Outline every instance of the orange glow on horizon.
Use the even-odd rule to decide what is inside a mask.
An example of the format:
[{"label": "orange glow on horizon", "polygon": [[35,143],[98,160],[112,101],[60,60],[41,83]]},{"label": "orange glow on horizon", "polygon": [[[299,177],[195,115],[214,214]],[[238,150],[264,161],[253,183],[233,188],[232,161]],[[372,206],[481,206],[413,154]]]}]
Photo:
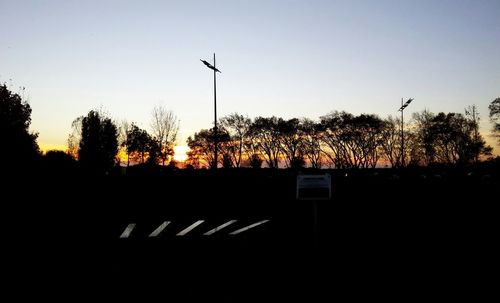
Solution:
[{"label": "orange glow on horizon", "polygon": [[175,161],[179,162],[183,162],[187,160],[188,159],[188,155],[187,154],[190,150],[188,146],[179,145],[174,147],[174,155],[173,157]]}]

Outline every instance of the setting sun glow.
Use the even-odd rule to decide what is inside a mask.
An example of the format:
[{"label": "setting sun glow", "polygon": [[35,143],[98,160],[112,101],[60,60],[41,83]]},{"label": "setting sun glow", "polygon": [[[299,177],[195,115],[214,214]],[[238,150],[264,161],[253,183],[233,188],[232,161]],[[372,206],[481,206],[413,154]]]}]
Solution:
[{"label": "setting sun glow", "polygon": [[174,160],[179,162],[183,162],[187,160],[188,157],[187,154],[189,151],[190,150],[188,146],[175,146],[174,149]]}]

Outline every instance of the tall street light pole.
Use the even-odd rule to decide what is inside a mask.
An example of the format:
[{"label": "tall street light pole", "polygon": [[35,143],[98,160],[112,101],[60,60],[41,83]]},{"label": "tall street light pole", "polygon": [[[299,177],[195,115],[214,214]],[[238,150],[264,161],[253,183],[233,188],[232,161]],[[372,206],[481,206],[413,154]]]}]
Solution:
[{"label": "tall street light pole", "polygon": [[408,99],[403,105],[403,97],[401,100],[401,106],[399,110],[397,111],[401,111],[401,163],[401,167],[404,167],[405,165],[404,160],[405,162],[404,149],[404,117],[403,113],[405,108],[413,101],[413,98]]},{"label": "tall street light pole", "polygon": [[222,73],[216,67],[216,59],[215,54],[214,52],[213,60],[214,64],[212,66],[209,62],[200,59],[207,67],[213,70],[214,84],[214,159],[213,168],[217,170],[218,162],[218,139],[217,116],[216,95],[216,72]]}]

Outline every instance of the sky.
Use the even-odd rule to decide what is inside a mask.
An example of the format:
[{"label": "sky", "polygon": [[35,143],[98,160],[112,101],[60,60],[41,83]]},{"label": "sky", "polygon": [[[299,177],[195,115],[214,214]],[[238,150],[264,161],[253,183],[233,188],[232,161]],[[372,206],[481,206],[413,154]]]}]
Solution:
[{"label": "sky", "polygon": [[0,83],[5,83],[28,100],[33,110],[31,130],[39,133],[38,141],[42,149],[64,148],[73,120],[93,109],[104,109],[116,121],[128,120],[149,131],[152,109],[160,105],[173,111],[180,121],[178,145],[185,145],[185,140],[195,132],[213,126],[213,73],[201,63],[200,59],[212,62],[215,52],[217,67],[223,72],[217,76],[217,109],[219,117],[235,112],[251,116],[306,117],[316,119],[334,110],[344,110],[354,114],[371,113],[384,117],[398,114],[401,99],[415,98],[413,102],[405,111],[405,117],[425,109],[435,112],[464,112],[464,108],[473,104],[477,105],[481,118],[481,130],[490,145],[494,143],[489,134],[488,104],[500,95],[500,0],[449,0],[297,1],[291,0],[213,1],[91,1],[24,1],[0,0]]}]

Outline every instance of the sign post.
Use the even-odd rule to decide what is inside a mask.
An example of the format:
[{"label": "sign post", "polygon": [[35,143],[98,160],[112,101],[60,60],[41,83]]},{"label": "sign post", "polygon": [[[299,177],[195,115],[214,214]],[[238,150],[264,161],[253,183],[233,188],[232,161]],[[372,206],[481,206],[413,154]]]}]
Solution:
[{"label": "sign post", "polygon": [[297,179],[296,200],[311,200],[313,205],[313,233],[314,247],[318,249],[318,221],[317,200],[331,200],[331,174],[324,174],[322,175],[298,175]]}]

